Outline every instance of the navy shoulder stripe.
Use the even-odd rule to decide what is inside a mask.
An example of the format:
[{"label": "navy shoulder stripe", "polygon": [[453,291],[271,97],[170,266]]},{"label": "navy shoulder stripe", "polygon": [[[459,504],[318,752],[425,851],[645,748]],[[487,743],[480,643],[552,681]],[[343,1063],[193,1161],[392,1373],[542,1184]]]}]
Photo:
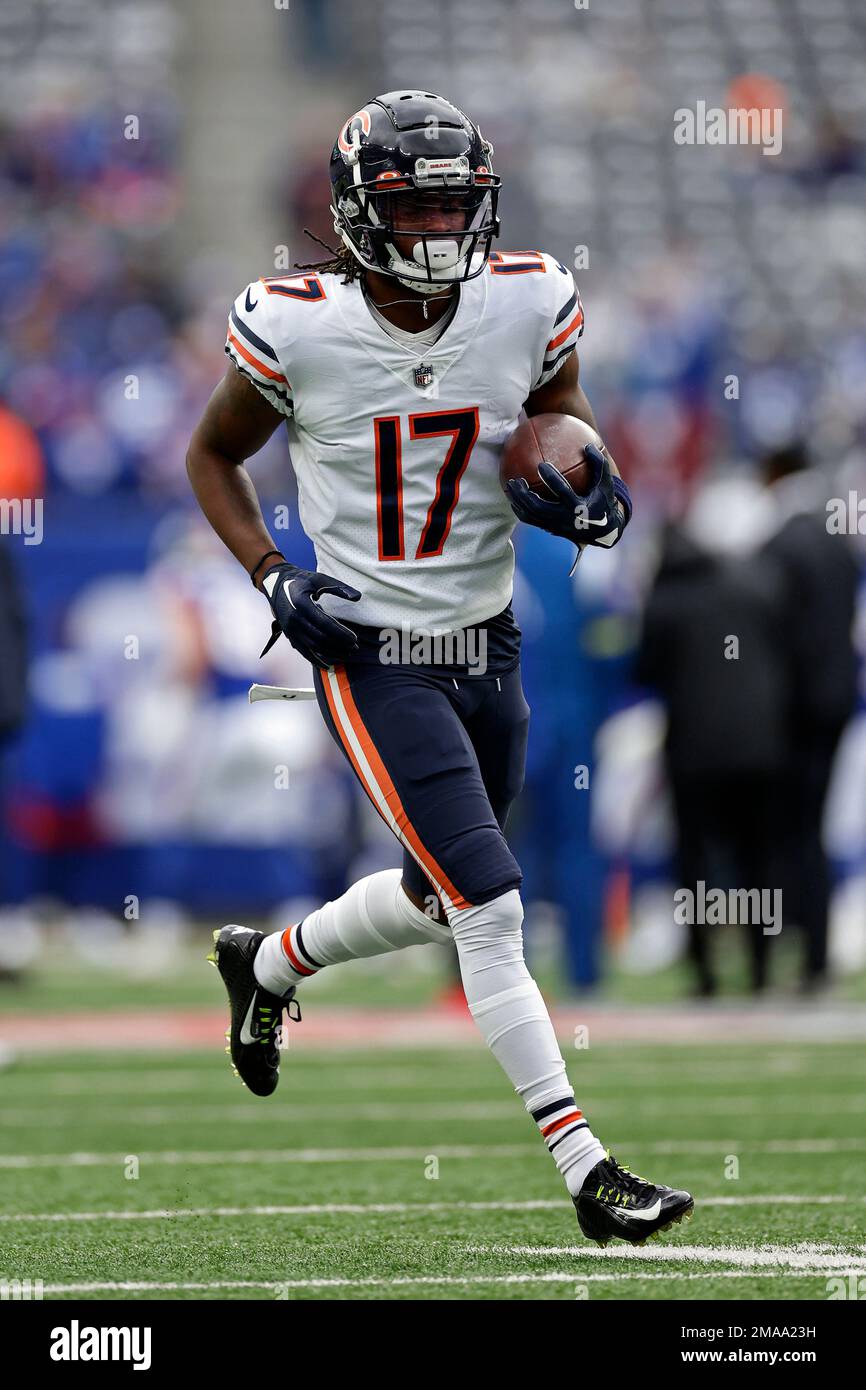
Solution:
[{"label": "navy shoulder stripe", "polygon": [[565,319],[575,306],[577,302],[577,292],[575,291],[571,297],[559,312],[554,322],[554,327]]},{"label": "navy shoulder stripe", "polygon": [[282,387],[274,383],[270,383],[252,375],[233,354],[229,344],[225,344],[224,351],[230,358],[238,372],[249,380],[262,392],[266,392],[272,395],[293,411],[294,402],[292,396]]},{"label": "navy shoulder stripe", "polygon": [[558,363],[563,358],[575,350],[575,344],[570,344],[553,356],[549,355],[544,358],[543,370],[547,371]]},{"label": "navy shoulder stripe", "polygon": [[236,328],[243,333],[247,340],[262,353],[274,361],[278,362],[277,355],[268,344],[251,330],[244,321],[239,318],[233,306],[229,315]]}]

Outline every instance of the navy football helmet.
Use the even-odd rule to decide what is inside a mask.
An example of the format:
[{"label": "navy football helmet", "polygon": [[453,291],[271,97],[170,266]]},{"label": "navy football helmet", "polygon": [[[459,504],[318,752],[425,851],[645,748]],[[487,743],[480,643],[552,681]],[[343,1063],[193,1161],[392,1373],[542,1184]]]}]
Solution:
[{"label": "navy football helmet", "polygon": [[[393,277],[402,284],[424,294],[434,293],[445,284],[470,280],[483,271],[500,226],[497,210],[501,180],[492,170],[493,147],[464,113],[440,96],[415,90],[390,92],[370,100],[344,123],[331,152],[330,175],[335,230],[362,266]],[[421,230],[401,233],[394,225],[397,197],[408,192],[423,206],[425,196],[443,200],[464,212],[464,231]],[[400,254],[394,241],[394,233],[416,237],[410,259]]]}]

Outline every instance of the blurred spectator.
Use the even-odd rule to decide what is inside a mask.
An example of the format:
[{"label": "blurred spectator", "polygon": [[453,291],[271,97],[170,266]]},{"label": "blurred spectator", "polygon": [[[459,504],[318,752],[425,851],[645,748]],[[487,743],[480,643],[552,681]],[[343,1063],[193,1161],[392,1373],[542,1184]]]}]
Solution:
[{"label": "blurred spectator", "polygon": [[[3,531],[0,535],[0,799],[5,794],[8,778],[8,748],[26,720],[28,646],[26,611],[13,552],[13,542],[6,537],[16,526],[15,504],[30,499],[41,509],[44,484],[43,462],[37,439],[29,427],[11,411],[0,405],[0,502],[3,508]],[[17,979],[22,961],[14,937],[19,924],[3,910],[10,899],[10,885],[5,874],[0,875],[0,979]],[[0,866],[5,866],[9,852],[7,841],[9,826],[0,800]],[[41,538],[41,521],[37,530],[30,528],[35,515],[31,511],[27,529],[30,539]]]},{"label": "blurred spectator", "polygon": [[[27,649],[25,612],[9,542],[0,536],[0,674],[0,792],[6,787],[6,748],[24,722],[26,709]],[[0,910],[0,979],[10,980],[17,976],[17,957],[6,950],[15,944],[6,940],[7,933],[14,930],[14,923]],[[0,880],[0,909],[8,903],[8,885]],[[6,841],[7,829],[5,818],[0,818],[0,840]],[[5,854],[0,852],[0,863],[5,859]]]},{"label": "blurred spectator", "polygon": [[27,646],[25,609],[9,544],[4,537],[0,543],[0,650],[2,657],[0,664],[0,747],[19,730],[24,721],[26,709]]},{"label": "blurred spectator", "polygon": [[823,981],[827,963],[827,927],[830,886],[829,868],[822,842],[823,813],[837,746],[856,704],[857,672],[852,636],[859,573],[848,536],[830,534],[827,527],[826,480],[810,467],[804,446],[797,444],[770,453],[762,460],[762,475],[773,505],[773,533],[762,551],[781,569],[786,589],[786,650],[788,663],[790,739],[783,803],[786,917],[804,930],[803,986],[810,990]]},{"label": "blurred spectator", "polygon": [[305,233],[305,229],[332,247],[340,243],[333,226],[333,215],[330,211],[331,192],[324,148],[325,140],[314,147],[298,153],[291,164],[291,170],[279,192],[278,203],[281,221],[292,238],[290,245],[290,266],[329,259],[328,253]]},{"label": "blurred spectator", "polygon": [[32,430],[20,418],[0,404],[0,499],[36,499],[42,497],[44,489],[44,471],[41,453],[37,439]]},{"label": "blurred spectator", "polygon": [[528,902],[540,900],[557,906],[564,933],[564,956],[568,980],[573,988],[597,985],[602,973],[602,941],[609,865],[605,856],[593,845],[590,833],[590,788],[594,781],[594,738],[621,685],[623,673],[607,603],[597,595],[581,593],[577,574],[569,576],[571,558],[557,537],[524,526],[516,532],[519,569],[514,602],[524,634],[522,661],[523,684],[533,715],[530,727],[525,788],[515,806],[508,833],[524,873],[524,892]]},{"label": "blurred spectator", "polygon": [[[788,735],[789,684],[784,631],[786,597],[782,573],[773,558],[757,547],[763,510],[758,486],[744,481],[709,488],[697,498],[684,526],[672,528],[666,535],[660,567],[648,600],[637,666],[638,679],[658,690],[668,710],[667,761],[678,831],[680,883],[700,900],[699,881],[711,889],[777,889],[781,883],[778,856],[783,778],[791,757]],[[690,923],[690,948],[700,994],[711,995],[717,986],[709,940],[715,929],[696,920]],[[756,991],[766,984],[768,939],[760,922],[750,922],[751,982]]]}]

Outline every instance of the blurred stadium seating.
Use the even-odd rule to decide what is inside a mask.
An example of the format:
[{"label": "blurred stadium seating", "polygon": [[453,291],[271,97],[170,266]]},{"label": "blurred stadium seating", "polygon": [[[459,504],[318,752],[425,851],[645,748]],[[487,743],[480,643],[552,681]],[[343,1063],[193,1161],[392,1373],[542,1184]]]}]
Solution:
[{"label": "blurred stadium seating", "polygon": [[[287,648],[257,663],[268,619],[246,579],[194,515],[182,462],[190,430],[223,365],[224,314],[241,283],[272,268],[275,246],[289,245],[292,261],[317,258],[303,225],[328,236],[326,160],[339,120],[375,91],[415,84],[442,91],[481,121],[504,179],[504,246],[541,246],[577,267],[587,318],[582,371],[599,420],[638,501],[629,546],[581,567],[573,585],[548,538],[520,537],[517,611],[526,631],[527,686],[536,714],[529,787],[514,834],[531,898],[559,904],[570,980],[591,984],[603,969],[602,932],[636,968],[661,964],[680,943],[629,947],[623,883],[658,885],[671,855],[670,829],[652,789],[637,793],[630,825],[593,824],[573,785],[573,765],[586,762],[617,785],[644,780],[655,740],[628,724],[619,745],[602,726],[638,704],[630,664],[660,529],[715,469],[747,470],[766,448],[807,436],[831,491],[863,486],[866,415],[866,88],[866,13],[856,0],[611,0],[585,11],[551,0],[441,0],[434,15],[388,0],[379,5],[310,1],[285,14],[193,3],[8,0],[0,19],[0,400],[0,494],[45,496],[45,540],[38,546],[5,537],[27,595],[31,643],[29,719],[5,750],[1,901],[104,906],[115,913],[127,892],[173,902],[192,915],[267,913],[282,901],[333,893],[357,868],[396,862],[393,846],[357,796],[312,711],[246,709],[249,679],[305,680],[304,667]],[[783,152],[770,158],[754,147],[690,148],[673,144],[673,110],[703,100],[722,107],[757,89],[785,111]],[[843,882],[861,884],[866,868],[862,783],[849,770],[834,802],[836,858]],[[277,439],[252,467],[269,504],[292,504],[293,486]],[[201,608],[203,566],[222,617],[216,626]],[[844,898],[846,922],[866,918],[861,887]],[[285,541],[293,560],[310,554],[296,526]],[[274,787],[274,763],[288,767],[290,792]]]}]

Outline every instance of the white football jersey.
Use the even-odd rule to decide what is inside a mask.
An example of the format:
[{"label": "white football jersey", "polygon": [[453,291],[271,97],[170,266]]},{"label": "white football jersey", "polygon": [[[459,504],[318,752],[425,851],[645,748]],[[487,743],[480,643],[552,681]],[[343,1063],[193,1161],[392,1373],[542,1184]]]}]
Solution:
[{"label": "white football jersey", "polygon": [[238,296],[230,315],[226,350],[236,365],[287,418],[291,458],[297,477],[301,526],[314,544],[318,569],[360,590],[358,604],[325,595],[323,605],[334,615],[368,626],[451,631],[492,618],[511,600],[514,557],[510,536],[516,522],[499,481],[500,453],[531,391],[551,378],[574,348],[583,328],[583,310],[571,272],[545,252],[494,252],[482,274],[460,285],[458,310],[432,347],[396,342],[373,318],[358,281],[346,285],[336,273],[305,273],[259,279]]}]

